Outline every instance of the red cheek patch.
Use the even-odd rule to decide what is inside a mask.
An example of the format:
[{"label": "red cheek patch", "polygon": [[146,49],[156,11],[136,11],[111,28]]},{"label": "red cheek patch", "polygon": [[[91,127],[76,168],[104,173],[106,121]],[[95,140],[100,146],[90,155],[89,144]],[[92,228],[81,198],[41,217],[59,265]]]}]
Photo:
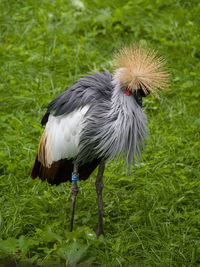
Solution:
[{"label": "red cheek patch", "polygon": [[130,96],[131,92],[127,89],[129,88],[125,88],[124,91],[127,96]]}]

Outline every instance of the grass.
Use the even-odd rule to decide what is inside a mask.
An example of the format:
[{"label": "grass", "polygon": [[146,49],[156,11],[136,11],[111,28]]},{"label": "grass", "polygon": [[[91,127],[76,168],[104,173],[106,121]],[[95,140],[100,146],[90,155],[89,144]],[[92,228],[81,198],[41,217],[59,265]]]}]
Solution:
[{"label": "grass", "polygon": [[[199,117],[200,83],[199,73],[200,65],[200,21],[199,17],[200,7],[199,1],[151,0],[123,1],[78,0],[68,1],[61,0],[25,1],[2,0],[0,4],[0,97],[1,103],[0,107],[1,119],[0,128],[2,136],[0,140],[0,259],[4,264],[10,260],[22,266],[33,264],[41,266],[194,266],[200,266],[200,141],[200,121]],[[169,69],[172,75],[170,89],[162,93],[161,98],[157,100],[150,95],[145,101],[145,111],[149,122],[150,138],[143,156],[143,163],[135,165],[132,176],[128,176],[122,162],[109,162],[106,168],[104,182],[104,215],[105,237],[96,238],[95,231],[97,224],[97,211],[94,173],[88,181],[80,182],[75,219],[75,231],[69,234],[69,217],[71,201],[69,184],[62,184],[56,187],[43,183],[38,179],[32,181],[29,176],[42,129],[40,121],[47,105],[55,96],[76,81],[80,74],[86,74],[94,69],[100,71],[105,67],[111,70],[112,53],[124,43],[131,43],[135,41],[145,43],[152,48],[158,49],[160,54],[167,58]]]}]

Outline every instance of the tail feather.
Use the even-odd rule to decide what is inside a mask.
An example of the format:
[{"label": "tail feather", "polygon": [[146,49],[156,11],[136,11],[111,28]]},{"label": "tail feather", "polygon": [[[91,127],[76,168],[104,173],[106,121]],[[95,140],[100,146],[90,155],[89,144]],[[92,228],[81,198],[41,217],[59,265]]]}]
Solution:
[{"label": "tail feather", "polygon": [[[50,167],[46,167],[40,162],[38,158],[38,154],[37,153],[36,157],[31,173],[31,178],[34,179],[38,176],[42,181],[47,180],[50,184],[54,184],[58,185],[63,182],[70,181],[71,181],[71,174],[73,171],[73,161],[71,158],[70,160],[66,159],[62,159],[56,162],[53,162]],[[87,163],[79,167],[79,179],[82,180],[86,180],[99,164],[100,163],[100,159],[98,159],[91,162],[92,163]]]}]

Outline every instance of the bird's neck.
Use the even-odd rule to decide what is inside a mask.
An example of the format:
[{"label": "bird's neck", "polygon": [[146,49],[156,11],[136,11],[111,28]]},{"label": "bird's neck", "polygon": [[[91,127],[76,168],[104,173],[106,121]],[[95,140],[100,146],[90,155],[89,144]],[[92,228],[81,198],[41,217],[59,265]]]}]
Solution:
[{"label": "bird's neck", "polygon": [[135,112],[139,110],[142,111],[141,107],[138,105],[136,100],[132,94],[126,94],[126,91],[122,89],[120,84],[119,80],[115,79],[112,82],[113,87],[113,91],[111,100],[112,104],[111,107],[112,111],[117,112],[123,112],[124,116],[128,117],[132,117]]},{"label": "bird's neck", "polygon": [[138,105],[136,100],[133,95],[127,95],[122,89],[118,80],[113,80],[112,83],[113,87],[113,91],[111,101],[111,107],[108,115],[111,121],[110,126],[113,131],[113,140],[117,140],[115,145],[116,145],[117,154],[122,154],[123,152],[126,159],[127,165],[131,166],[133,161],[134,157],[141,158],[141,145],[144,146],[144,140],[147,135],[146,117],[141,107]]}]

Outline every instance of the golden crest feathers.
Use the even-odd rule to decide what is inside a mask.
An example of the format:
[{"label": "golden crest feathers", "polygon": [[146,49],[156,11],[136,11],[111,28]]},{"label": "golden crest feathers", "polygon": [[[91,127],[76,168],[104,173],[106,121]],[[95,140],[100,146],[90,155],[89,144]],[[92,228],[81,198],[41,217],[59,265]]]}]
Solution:
[{"label": "golden crest feathers", "polygon": [[114,79],[117,78],[120,82],[121,86],[125,87],[129,87],[136,90],[140,87],[147,94],[147,90],[156,95],[158,95],[158,90],[164,89],[168,86],[169,82],[169,73],[164,70],[165,62],[164,58],[158,56],[157,51],[144,48],[139,45],[132,47],[126,47],[122,48],[119,52],[115,54],[114,61],[115,71],[114,75]]}]

